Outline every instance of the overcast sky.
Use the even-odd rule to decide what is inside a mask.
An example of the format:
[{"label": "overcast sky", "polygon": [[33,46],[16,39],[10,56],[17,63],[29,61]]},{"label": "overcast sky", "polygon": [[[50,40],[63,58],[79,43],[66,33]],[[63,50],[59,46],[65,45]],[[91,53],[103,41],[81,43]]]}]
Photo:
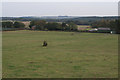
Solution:
[{"label": "overcast sky", "polygon": [[0,1],[5,2],[119,2],[120,0],[0,0]]},{"label": "overcast sky", "polygon": [[57,16],[60,15],[77,16],[115,16],[113,15],[117,16],[118,14],[118,2],[3,2],[2,5],[2,16],[6,17],[10,16],[8,17],[17,16],[52,16],[50,15],[55,16],[53,15]]}]

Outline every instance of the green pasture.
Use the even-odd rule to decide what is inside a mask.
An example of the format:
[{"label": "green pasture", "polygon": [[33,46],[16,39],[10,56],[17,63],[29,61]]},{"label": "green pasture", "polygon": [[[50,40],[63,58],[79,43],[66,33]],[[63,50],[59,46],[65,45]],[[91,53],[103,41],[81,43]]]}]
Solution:
[{"label": "green pasture", "polygon": [[[3,70],[2,74],[3,78],[113,78],[118,77],[118,35],[114,34],[94,33],[86,33],[72,32],[52,31],[28,31],[22,30],[24,31],[4,31],[2,34],[2,52]],[[45,39],[48,43],[48,47],[42,47],[42,44]]]}]

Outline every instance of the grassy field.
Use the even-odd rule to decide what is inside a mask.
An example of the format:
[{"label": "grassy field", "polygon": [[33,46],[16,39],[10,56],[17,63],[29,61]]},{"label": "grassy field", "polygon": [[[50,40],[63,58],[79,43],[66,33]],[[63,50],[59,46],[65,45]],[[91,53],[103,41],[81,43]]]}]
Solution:
[{"label": "grassy field", "polygon": [[77,25],[78,29],[80,27],[92,27],[89,25]]},{"label": "grassy field", "polygon": [[[118,53],[117,55],[118,47],[117,48],[118,44],[118,35],[114,34],[93,33],[86,33],[70,32],[66,32],[46,31],[5,31],[7,32],[3,32],[3,50],[2,48],[3,54],[3,78],[54,78],[103,78],[111,78],[118,77]],[[48,47],[41,47],[42,43],[45,39],[48,43]]]},{"label": "grassy field", "polygon": [[79,31],[80,30],[91,30],[91,26],[89,25],[77,25]]}]

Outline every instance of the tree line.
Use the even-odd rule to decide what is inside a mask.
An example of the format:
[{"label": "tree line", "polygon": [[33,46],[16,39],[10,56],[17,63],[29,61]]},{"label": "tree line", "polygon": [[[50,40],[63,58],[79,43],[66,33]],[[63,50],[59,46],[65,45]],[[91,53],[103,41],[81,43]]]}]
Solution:
[{"label": "tree line", "polygon": [[104,20],[97,21],[91,24],[92,28],[102,28],[100,27],[105,28],[110,28],[112,30],[118,32],[116,33],[120,33],[120,26],[119,28],[120,24],[120,19],[112,20],[106,20],[102,19]]},{"label": "tree line", "polygon": [[25,26],[23,23],[19,22],[15,22],[5,21],[7,22],[2,22],[2,28],[24,28]]},{"label": "tree line", "polygon": [[[29,26],[31,30],[33,26],[34,26],[36,30],[53,30],[68,31],[77,31],[77,24],[76,23],[78,22],[73,21],[59,22],[48,22],[44,20],[35,20],[31,21]],[[98,20],[93,22],[90,24],[92,27],[93,28],[101,28],[99,27],[106,28],[110,28],[112,30],[118,32],[116,33],[120,33],[120,27],[118,27],[120,24],[120,19],[116,19],[110,20],[112,19],[108,20],[102,19],[103,20]],[[26,26],[21,22],[17,21],[13,22],[7,21],[6,22],[2,22],[2,28],[23,28]]]},{"label": "tree line", "polygon": [[30,22],[30,26],[29,26],[32,30],[33,25],[34,26],[36,30],[55,30],[68,31],[77,31],[77,25],[75,23],[71,22],[65,23],[67,22],[47,22],[44,20],[35,20]]}]

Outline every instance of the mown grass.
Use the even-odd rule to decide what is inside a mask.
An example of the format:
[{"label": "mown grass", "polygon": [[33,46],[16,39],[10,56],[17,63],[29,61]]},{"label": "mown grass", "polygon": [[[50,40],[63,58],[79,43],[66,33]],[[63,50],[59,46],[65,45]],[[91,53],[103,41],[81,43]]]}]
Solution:
[{"label": "mown grass", "polygon": [[[84,78],[99,78],[97,77],[104,78],[112,77],[110,78],[118,77],[118,43],[118,35],[114,34],[93,33],[87,33],[69,32],[49,31],[10,31],[6,32],[3,32],[3,50],[2,48],[3,54],[3,78],[54,78],[79,78],[77,77]],[[45,39],[48,43],[48,47],[42,47],[42,43]]]}]

